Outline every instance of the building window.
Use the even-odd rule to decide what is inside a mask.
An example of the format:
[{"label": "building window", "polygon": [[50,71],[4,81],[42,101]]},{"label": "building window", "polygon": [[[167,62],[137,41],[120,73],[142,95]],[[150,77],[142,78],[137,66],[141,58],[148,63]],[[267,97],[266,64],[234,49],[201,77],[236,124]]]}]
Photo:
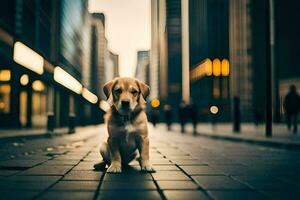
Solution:
[{"label": "building window", "polygon": [[9,83],[9,82],[11,79],[11,71],[7,69],[3,69],[1,70],[0,71],[0,113],[2,113],[6,114],[10,113],[10,99],[11,87]]},{"label": "building window", "polygon": [[32,126],[35,127],[45,127],[47,123],[46,106],[46,88],[45,84],[41,81],[39,80],[35,80],[32,84],[33,93],[32,94],[32,119]]},{"label": "building window", "polygon": [[2,113],[6,114],[10,113],[10,100],[11,86],[8,84],[0,84],[0,113]]}]

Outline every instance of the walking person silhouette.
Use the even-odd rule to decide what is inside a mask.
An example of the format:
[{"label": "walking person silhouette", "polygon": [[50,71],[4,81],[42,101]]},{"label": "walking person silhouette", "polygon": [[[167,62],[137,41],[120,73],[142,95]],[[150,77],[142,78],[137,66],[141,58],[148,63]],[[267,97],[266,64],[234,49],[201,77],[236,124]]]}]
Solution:
[{"label": "walking person silhouette", "polygon": [[298,115],[300,108],[300,97],[297,92],[296,87],[295,85],[291,85],[290,88],[289,92],[286,96],[284,100],[284,108],[286,113],[288,129],[291,130],[292,125],[293,127],[293,133],[297,133]]}]

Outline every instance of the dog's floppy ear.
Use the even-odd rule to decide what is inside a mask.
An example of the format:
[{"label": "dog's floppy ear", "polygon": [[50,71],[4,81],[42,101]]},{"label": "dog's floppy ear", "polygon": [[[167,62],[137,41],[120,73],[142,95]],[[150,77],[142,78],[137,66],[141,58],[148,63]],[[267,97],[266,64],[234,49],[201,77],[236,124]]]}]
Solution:
[{"label": "dog's floppy ear", "polygon": [[137,83],[140,89],[142,95],[145,100],[149,95],[150,93],[150,87],[144,83],[138,80],[136,80]]},{"label": "dog's floppy ear", "polygon": [[114,85],[114,80],[112,80],[104,84],[103,89],[103,91],[107,98],[108,99],[112,91],[113,83]]},{"label": "dog's floppy ear", "polygon": [[107,101],[111,106],[113,102],[112,91],[114,85],[115,85],[117,78],[114,79],[104,84],[103,89],[103,91],[107,98]]}]

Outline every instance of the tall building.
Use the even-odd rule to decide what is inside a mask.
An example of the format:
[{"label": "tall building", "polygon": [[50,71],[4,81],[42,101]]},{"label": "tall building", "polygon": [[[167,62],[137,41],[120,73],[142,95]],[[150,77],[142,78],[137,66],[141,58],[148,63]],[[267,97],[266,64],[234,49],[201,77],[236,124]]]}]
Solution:
[{"label": "tall building", "polygon": [[[300,35],[300,28],[296,24],[295,19],[298,19],[298,14],[300,7],[300,1],[295,1],[290,0],[286,1],[273,1],[274,15],[274,35],[275,39],[274,44],[274,52],[276,70],[275,75],[275,80],[277,79],[277,85],[275,81],[275,89],[278,89],[277,97],[278,103],[274,102],[276,108],[280,108],[275,113],[280,114],[282,122],[285,118],[284,119],[283,101],[285,96],[288,92],[289,88],[292,84],[296,86],[299,94],[300,94],[300,70],[298,56],[300,52],[299,48],[300,42],[299,33]],[[273,117],[276,119],[276,116]]]},{"label": "tall building", "polygon": [[110,51],[110,60],[112,61],[113,67],[113,77],[119,77],[119,56]]},{"label": "tall building", "polygon": [[[91,18],[87,10],[87,0],[76,0],[72,1],[62,0],[58,1],[30,0],[12,0],[1,4],[0,13],[0,50],[1,54],[0,63],[0,127],[41,127],[45,128],[46,126],[63,127],[70,125],[72,120],[82,125],[91,123],[91,114],[90,110],[99,110],[98,106],[94,107],[98,98],[87,90],[91,88],[91,69],[90,64],[91,54]],[[72,87],[69,82],[73,83]],[[85,87],[84,91],[81,87]]]},{"label": "tall building", "polygon": [[94,86],[92,90],[102,99],[106,99],[105,95],[102,88],[104,84],[108,81],[113,79],[114,77],[119,76],[119,61],[118,55],[111,52],[108,48],[108,42],[105,36],[105,15],[102,13],[92,13],[92,50],[93,48],[92,57],[92,81]]},{"label": "tall building", "polygon": [[138,51],[137,54],[137,64],[135,77],[139,80],[147,84],[149,84],[149,51]]},{"label": "tall building", "polygon": [[105,50],[107,46],[106,47],[105,30],[105,18],[104,14],[100,13],[94,13],[92,14],[93,18],[93,38],[92,42],[93,46],[93,71],[93,75],[92,79],[94,82],[94,89],[95,93],[101,97],[99,98],[105,99],[105,96],[102,90],[102,86],[104,85],[106,81],[105,76]]},{"label": "tall building", "polygon": [[151,0],[151,38],[150,65],[149,71],[150,75],[150,86],[153,93],[150,99],[159,98],[164,103],[169,103],[175,108],[178,106],[182,99],[182,60],[181,19],[181,0]]},{"label": "tall building", "polygon": [[253,106],[254,98],[254,93],[258,94],[254,87],[253,83],[255,76],[253,68],[253,54],[252,29],[253,23],[251,10],[252,2],[251,0],[240,1],[236,0],[230,0],[229,3],[230,7],[229,8],[230,17],[229,18],[229,28],[230,50],[231,78],[231,83],[230,85],[232,98],[237,96],[240,100],[240,105],[242,116],[242,121],[249,121],[253,119],[254,110],[252,109],[257,108],[257,112],[265,107],[259,107],[264,105],[264,103],[259,105]]},{"label": "tall building", "polygon": [[190,57],[191,91],[191,97],[194,103],[198,105],[200,109],[201,120],[210,120],[210,107],[214,105],[219,107],[218,120],[225,121],[230,120],[230,113],[229,78],[227,72],[229,54],[228,21],[228,0],[189,0],[189,31]]}]

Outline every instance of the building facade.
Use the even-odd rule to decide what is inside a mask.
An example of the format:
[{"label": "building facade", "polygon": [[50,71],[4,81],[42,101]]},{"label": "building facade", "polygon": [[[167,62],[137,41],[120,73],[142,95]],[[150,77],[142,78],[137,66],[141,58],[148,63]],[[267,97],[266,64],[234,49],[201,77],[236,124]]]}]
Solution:
[{"label": "building facade", "polygon": [[149,78],[150,80],[149,73],[149,51],[138,51],[137,54],[137,64],[135,77],[139,80],[149,85]]},{"label": "building facade", "polygon": [[[30,128],[61,127],[69,126],[70,123],[84,125],[96,122],[92,117],[91,110],[99,110],[99,106],[96,103],[97,97],[88,91],[93,88],[91,78],[92,71],[91,62],[92,47],[91,38],[91,17],[87,10],[87,1],[83,0],[68,1],[64,0],[59,1],[43,0],[13,0],[1,4],[0,23],[0,50],[2,54],[0,61],[0,127],[11,127],[15,128],[26,127]],[[69,85],[58,81],[59,77],[62,73],[77,86],[76,90]]]}]

